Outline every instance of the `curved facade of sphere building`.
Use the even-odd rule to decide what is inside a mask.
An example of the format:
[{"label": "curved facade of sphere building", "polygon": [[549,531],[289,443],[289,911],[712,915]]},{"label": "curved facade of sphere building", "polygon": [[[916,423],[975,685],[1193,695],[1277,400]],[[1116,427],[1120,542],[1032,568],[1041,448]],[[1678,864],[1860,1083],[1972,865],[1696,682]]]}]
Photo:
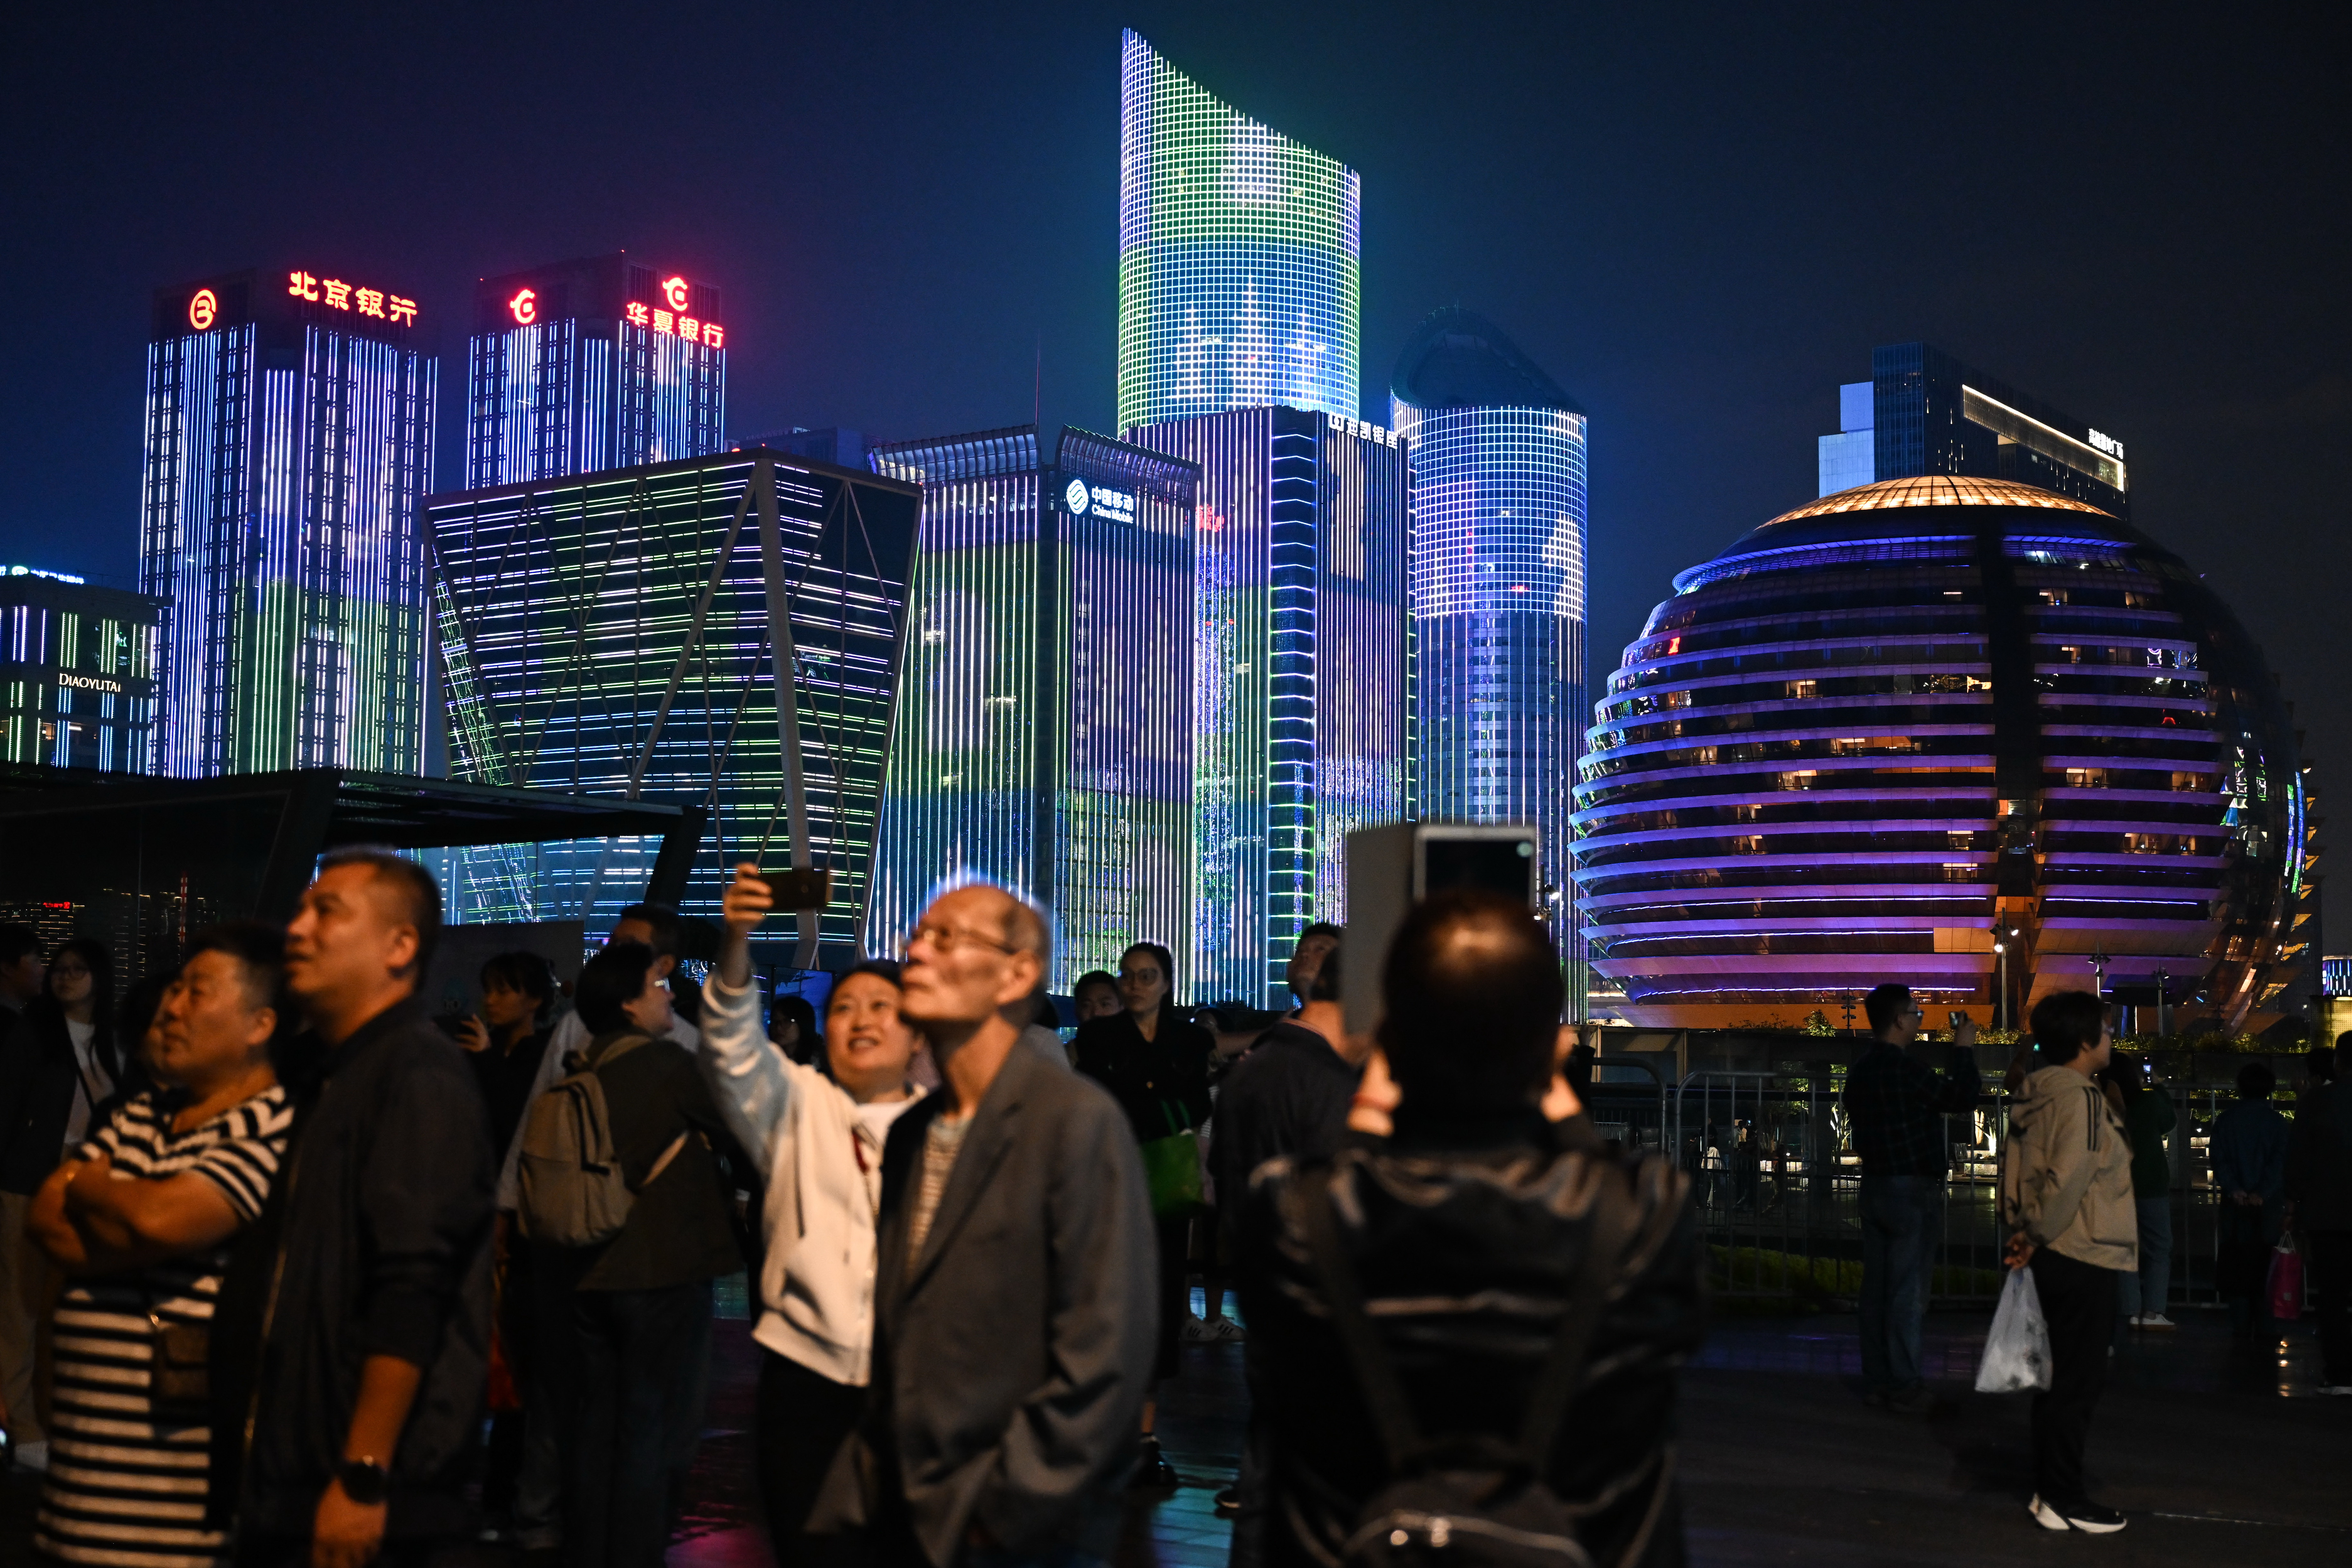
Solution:
[{"label": "curved facade of sphere building", "polygon": [[1576,877],[1594,967],[1623,986],[1628,1021],[1681,1026],[1801,1021],[1890,981],[1910,984],[1937,1022],[1949,1007],[2018,1020],[2042,994],[2099,985],[2151,1000],[2159,983],[2183,1022],[2243,1027],[2276,1009],[2303,954],[2293,929],[2304,886],[2304,802],[2292,724],[2258,647],[2194,571],[2119,520],[2081,500],[2013,482],[1928,475],[1834,493],[1757,528],[1713,560],[1682,574],[1610,679],[1576,785]]},{"label": "curved facade of sphere building", "polygon": [[1280,405],[1351,418],[1359,413],[1360,181],[1355,172],[1238,112],[1179,71],[1131,29],[1123,35],[1117,409],[1120,429],[1236,409]]},{"label": "curved facade of sphere building", "polygon": [[1557,939],[1571,953],[1576,928],[1567,868],[1570,800],[1560,782],[1573,775],[1585,706],[1586,422],[1585,411],[1487,320],[1450,307],[1427,317],[1401,354],[1392,384],[1392,426],[1409,441],[1416,484],[1412,581],[1417,624],[1421,700],[1421,803],[1429,818],[1539,824]]}]

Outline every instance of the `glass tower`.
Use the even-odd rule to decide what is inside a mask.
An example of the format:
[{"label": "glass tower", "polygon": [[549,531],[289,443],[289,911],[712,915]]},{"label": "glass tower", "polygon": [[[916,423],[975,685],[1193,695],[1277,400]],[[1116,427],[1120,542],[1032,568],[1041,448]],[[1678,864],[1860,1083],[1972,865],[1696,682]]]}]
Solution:
[{"label": "glass tower", "polygon": [[158,658],[163,697],[157,729],[157,771],[179,777],[326,765],[415,773],[422,764],[425,664],[425,572],[418,506],[431,489],[436,360],[415,344],[416,302],[379,284],[291,268],[242,271],[159,291],[148,358],[140,590],[170,602]]},{"label": "glass tower", "polygon": [[[802,931],[801,967],[852,962],[858,955],[919,491],[886,479],[767,452],[718,456],[436,498],[429,507],[454,776],[473,782],[681,801],[705,807],[710,819],[681,910],[716,919],[723,875],[740,858],[775,868],[801,862],[832,870],[833,901]],[[600,930],[645,886],[658,842],[583,843],[517,847],[498,866],[471,856],[449,897],[453,920],[581,919]],[[795,817],[806,820],[805,845],[794,846]]]},{"label": "glass tower", "polygon": [[1065,429],[1047,465],[1034,426],[882,447],[868,457],[877,472],[923,487],[923,515],[886,784],[866,942],[870,952],[895,952],[929,899],[943,885],[980,877],[1023,890],[1054,911],[1058,935],[1050,987],[1066,994],[1076,974],[1116,964],[1130,942],[1158,940],[1178,954],[1180,994],[1190,979],[1193,763],[1192,614],[1198,472],[1191,464],[1076,429]]},{"label": "glass tower", "polygon": [[1287,1005],[1282,970],[1297,935],[1310,921],[1345,920],[1344,837],[1349,831],[1412,816],[1413,632],[1406,598],[1413,484],[1403,442],[1392,432],[1335,414],[1271,405],[1180,420],[1128,432],[1134,442],[1197,464],[1202,472],[1193,588],[1195,910],[1192,933],[1193,995],[1265,1006]]},{"label": "glass tower", "polygon": [[[1420,734],[1421,807],[1432,818],[1477,822],[1535,822],[1540,828],[1544,883],[1561,953],[1575,958],[1575,925],[1568,866],[1569,789],[1580,747],[1584,703],[1587,416],[1581,407],[1483,317],[1450,307],[1428,316],[1402,352],[1391,387],[1394,426],[1410,442],[1415,475],[1415,523],[1412,573],[1424,702]],[[1580,987],[1581,964],[1570,963],[1570,981]]]},{"label": "glass tower", "polygon": [[726,325],[719,289],[616,253],[482,279],[478,283],[468,358],[467,489],[482,489],[706,455],[724,449]]},{"label": "glass tower", "polygon": [[19,565],[0,565],[0,760],[119,773],[146,773],[152,769],[156,700],[155,661],[162,602],[144,595],[86,584],[81,578]]},{"label": "glass tower", "polygon": [[1275,403],[1350,417],[1359,408],[1360,182],[1356,173],[1241,114],[1185,77],[1131,29],[1123,34],[1118,329],[1118,422],[1123,428]]}]

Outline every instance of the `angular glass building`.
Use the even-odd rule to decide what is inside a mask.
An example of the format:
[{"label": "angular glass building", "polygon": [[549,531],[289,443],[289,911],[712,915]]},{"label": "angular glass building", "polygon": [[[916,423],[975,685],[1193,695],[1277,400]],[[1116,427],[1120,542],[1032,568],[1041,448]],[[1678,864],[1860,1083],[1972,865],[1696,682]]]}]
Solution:
[{"label": "angular glass building", "polygon": [[1193,700],[1192,605],[1198,473],[1193,465],[1081,430],[1065,429],[1045,461],[1034,426],[877,447],[868,458],[875,471],[923,488],[923,511],[885,789],[866,942],[870,952],[895,952],[934,891],[952,882],[982,877],[1026,892],[1055,913],[1058,936],[1050,988],[1066,994],[1078,973],[1116,967],[1120,952],[1137,939],[1161,942],[1177,953],[1179,994],[1188,994],[1192,881]]},{"label": "angular glass building", "polygon": [[1415,480],[1412,594],[1420,647],[1420,809],[1432,819],[1538,823],[1557,941],[1573,957],[1576,930],[1568,866],[1570,801],[1560,781],[1571,777],[1580,750],[1585,703],[1586,416],[1582,408],[1485,318],[1451,307],[1427,317],[1400,354],[1392,386],[1393,426],[1410,445]]},{"label": "angular glass building", "polygon": [[147,360],[140,591],[168,601],[158,662],[163,697],[157,729],[157,770],[177,777],[331,765],[413,773],[422,766],[426,661],[425,554],[418,507],[431,488],[437,361],[418,345],[416,301],[363,275],[333,276],[295,266],[237,272],[159,290]]},{"label": "angular glass building", "polygon": [[1407,597],[1412,490],[1405,445],[1390,430],[1331,414],[1280,406],[1246,409],[1132,429],[1129,440],[1198,466],[1201,473],[1192,601],[1195,740],[1192,995],[1286,1006],[1283,968],[1297,933],[1310,921],[1345,920],[1344,837],[1349,831],[1413,815],[1414,638]]},{"label": "angular glass building", "polygon": [[1926,475],[1853,488],[1773,519],[1678,578],[1608,681],[1576,784],[1575,873],[1594,969],[1622,985],[1629,1021],[1674,1026],[1842,1019],[1842,1007],[1884,981],[1907,984],[1938,1021],[1947,1008],[2020,1021],[2035,1000],[2058,989],[2165,991],[2184,1022],[2257,1028],[2301,998],[2284,995],[2306,955],[2295,927],[2308,909],[2306,804],[2292,721],[2259,648],[2194,570],[2119,519],[2081,499],[2013,482]]},{"label": "angular glass building", "polygon": [[717,288],[615,253],[480,279],[477,286],[468,356],[467,489],[482,489],[700,456],[724,449],[727,324]]},{"label": "angular glass building", "polygon": [[1192,416],[1277,404],[1352,418],[1359,411],[1360,181],[1355,172],[1270,130],[1210,95],[1130,30],[1123,34],[1118,420],[1122,429]]},{"label": "angular glass building", "polygon": [[146,773],[153,770],[158,631],[164,605],[146,595],[88,584],[79,577],[17,565],[0,565],[0,761],[116,773]]},{"label": "angular glass building", "polygon": [[[859,954],[919,490],[887,479],[765,452],[745,452],[436,497],[428,505],[454,777],[478,782],[676,801],[706,808],[710,818],[681,909],[715,919],[723,878],[738,859],[830,868],[833,902],[799,926],[796,966],[836,965]],[[449,890],[453,920],[581,919],[601,931],[646,884],[658,842],[533,846],[492,867],[470,857],[463,884]]]}]

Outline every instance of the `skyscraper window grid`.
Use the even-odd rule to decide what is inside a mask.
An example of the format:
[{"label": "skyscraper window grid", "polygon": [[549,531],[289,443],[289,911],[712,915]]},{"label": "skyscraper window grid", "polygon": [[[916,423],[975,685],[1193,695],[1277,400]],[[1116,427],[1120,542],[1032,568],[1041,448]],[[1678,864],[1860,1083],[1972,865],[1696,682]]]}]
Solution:
[{"label": "skyscraper window grid", "polygon": [[148,773],[153,766],[154,668],[162,603],[152,598],[28,568],[0,566],[0,760],[127,773]]},{"label": "skyscraper window grid", "polygon": [[1554,935],[1570,962],[1571,1004],[1580,1011],[1584,980],[1570,866],[1570,782],[1581,752],[1585,701],[1587,415],[1483,317],[1452,307],[1428,317],[1400,357],[1391,405],[1398,433],[1411,444],[1414,474],[1413,599],[1423,696],[1419,745],[1421,807],[1431,818],[1538,824]]},{"label": "skyscraper window grid", "polygon": [[148,361],[141,591],[169,601],[157,752],[159,770],[180,777],[323,765],[413,773],[422,764],[425,580],[417,508],[431,481],[436,361],[408,345],[405,322],[371,328],[304,294],[294,297],[266,270],[160,291]]},{"label": "skyscraper window grid", "polygon": [[1358,405],[1360,184],[1356,173],[1237,112],[1187,78],[1131,30],[1123,34],[1118,420],[1122,429],[1182,416],[1277,403],[1352,417]]}]

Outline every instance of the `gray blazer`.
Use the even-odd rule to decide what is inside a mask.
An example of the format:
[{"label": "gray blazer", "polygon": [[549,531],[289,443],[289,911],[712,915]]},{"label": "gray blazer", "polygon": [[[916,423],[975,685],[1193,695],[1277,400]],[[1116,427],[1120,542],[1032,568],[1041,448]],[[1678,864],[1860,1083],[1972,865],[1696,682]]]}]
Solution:
[{"label": "gray blazer", "polygon": [[1108,1557],[1122,1485],[1138,1450],[1138,1425],[1153,1363],[1157,1318],[1155,1242],[1144,1173],[1125,1115],[1099,1086],[1016,1044],[973,1118],[919,1255],[908,1261],[909,1220],[928,1127],[949,1103],[946,1094],[929,1096],[895,1123],[884,1153],[873,1377],[862,1426],[836,1459],[810,1528],[908,1528],[931,1563],[949,1568],[977,1522],[998,1545],[1025,1555],[1069,1543]]}]

